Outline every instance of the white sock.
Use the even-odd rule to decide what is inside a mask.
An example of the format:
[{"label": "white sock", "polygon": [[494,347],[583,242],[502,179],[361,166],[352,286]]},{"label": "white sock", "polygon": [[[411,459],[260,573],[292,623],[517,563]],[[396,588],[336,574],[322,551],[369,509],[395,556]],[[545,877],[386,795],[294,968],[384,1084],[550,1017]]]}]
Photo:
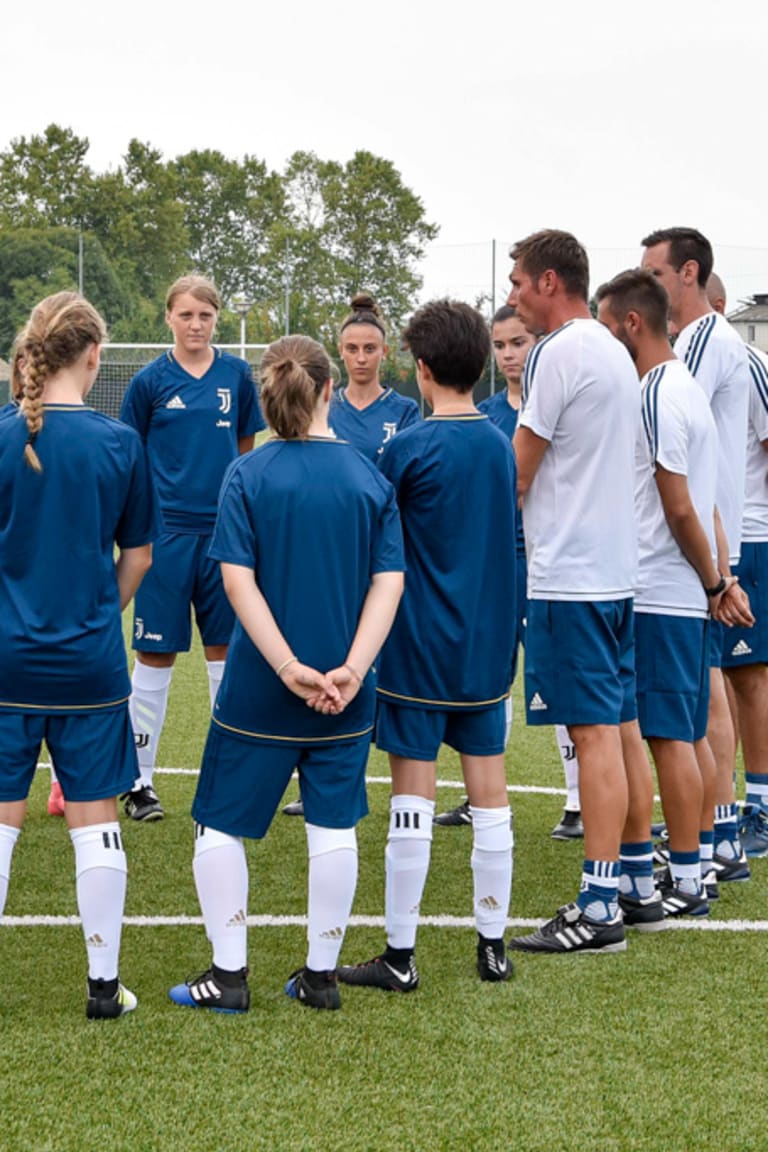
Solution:
[{"label": "white sock", "polygon": [[414,949],[419,916],[420,903],[429,867],[432,836],[432,825],[435,803],[419,796],[399,795],[392,797],[390,827],[385,856],[386,878],[385,914],[387,941],[391,947],[401,949]]},{"label": "white sock", "polygon": [[213,711],[217,695],[223,676],[225,665],[225,661],[206,661],[207,671],[208,675],[211,710]]},{"label": "white sock", "polygon": [[77,899],[88,956],[88,974],[91,979],[111,980],[117,977],[122,925],[127,879],[127,864],[121,838],[119,824],[115,821],[70,830],[75,857]]},{"label": "white sock", "polygon": [[505,735],[504,742],[506,747],[510,737],[513,721],[513,703],[511,695],[506,698],[504,703],[505,715]]},{"label": "white sock", "polygon": [[579,769],[575,746],[572,741],[567,727],[562,725],[555,725],[556,738],[564,772],[567,795],[565,809],[571,811],[580,811],[579,776]]},{"label": "white sock", "polygon": [[58,782],[58,778],[53,763],[51,763],[50,769],[51,785]]},{"label": "white sock", "polygon": [[511,891],[513,860],[513,836],[510,824],[510,808],[478,808],[470,805],[473,833],[473,849],[471,859],[474,884],[474,908],[477,931],[483,936],[492,939],[501,939],[506,927]]},{"label": "white sock", "polygon": [[357,882],[358,856],[355,828],[331,829],[306,823],[309,860],[308,923],[307,934],[308,944],[307,967],[314,971],[335,970],[351,911]]},{"label": "white sock", "polygon": [[166,714],[169,690],[173,671],[173,667],[157,668],[141,663],[136,659],[132,677],[132,692],[129,702],[130,717],[133,728],[140,773],[138,784],[151,786],[159,742]]},{"label": "white sock", "polygon": [[227,971],[238,971],[247,965],[247,928],[248,868],[243,840],[195,823],[195,845],[193,868],[196,887],[207,935],[213,949],[213,963]]},{"label": "white sock", "polygon": [[0,916],[2,916],[7,898],[11,867],[11,861],[14,848],[20,833],[20,829],[8,825],[0,824]]}]

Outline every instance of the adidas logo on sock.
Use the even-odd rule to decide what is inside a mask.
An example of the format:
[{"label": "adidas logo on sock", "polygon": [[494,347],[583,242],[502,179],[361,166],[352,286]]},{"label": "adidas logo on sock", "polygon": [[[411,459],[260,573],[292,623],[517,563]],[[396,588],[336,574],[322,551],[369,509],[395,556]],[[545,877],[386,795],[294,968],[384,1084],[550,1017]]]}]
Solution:
[{"label": "adidas logo on sock", "polygon": [[499,909],[499,905],[494,896],[490,895],[482,898],[478,901],[479,906],[490,911],[496,911]]},{"label": "adidas logo on sock", "polygon": [[731,655],[736,657],[748,655],[752,653],[751,647],[742,639],[738,641],[731,651]]},{"label": "adidas logo on sock", "polygon": [[90,948],[102,948],[107,947],[106,941],[97,933],[94,933],[86,939],[86,946]]},{"label": "adidas logo on sock", "polygon": [[241,909],[230,918],[227,922],[226,927],[239,927],[246,924],[246,917],[245,912]]},{"label": "adidas logo on sock", "polygon": [[181,397],[177,393],[166,405],[166,409],[179,410],[186,409],[186,406]]},{"label": "adidas logo on sock", "polygon": [[320,933],[320,937],[323,939],[333,939],[337,940],[343,938],[343,931],[340,926]]},{"label": "adidas logo on sock", "polygon": [[543,700],[538,692],[535,692],[528,705],[530,711],[547,710],[548,706]]}]

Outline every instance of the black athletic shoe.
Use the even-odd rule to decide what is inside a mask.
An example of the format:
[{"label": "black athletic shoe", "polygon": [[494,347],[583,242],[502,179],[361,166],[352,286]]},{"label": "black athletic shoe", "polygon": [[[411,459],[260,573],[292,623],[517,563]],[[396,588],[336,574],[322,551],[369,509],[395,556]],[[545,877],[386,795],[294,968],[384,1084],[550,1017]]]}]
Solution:
[{"label": "black athletic shoe", "polygon": [[137,1008],[137,999],[135,995],[123,986],[116,980],[109,981],[88,979],[88,997],[86,1005],[86,1018],[91,1019],[115,1019]]},{"label": "black athletic shoe", "polygon": [[297,800],[289,803],[284,806],[282,810],[282,813],[287,816],[304,816],[304,807],[303,802],[300,798]]},{"label": "black athletic shoe", "polygon": [[619,905],[622,912],[625,927],[630,927],[642,932],[650,932],[662,930],[665,926],[661,892],[656,890],[647,898],[633,898],[619,893]]},{"label": "black athletic shoe", "polygon": [[583,825],[580,811],[576,810],[569,810],[565,809],[560,821],[554,828],[551,833],[551,838],[559,840],[565,840],[582,839],[584,835]]},{"label": "black athletic shoe", "polygon": [[409,992],[418,988],[419,977],[413,957],[409,960],[407,970],[399,969],[379,956],[369,961],[358,965],[342,966],[338,969],[338,979],[343,983],[356,986],[374,987],[389,991]]},{"label": "black athletic shoe", "polygon": [[249,1008],[250,998],[246,968],[230,973],[213,966],[198,977],[183,984],[176,985],[169,990],[169,997],[175,1003],[182,1006],[196,1008],[206,1008],[216,1012],[231,1014],[246,1012]]},{"label": "black athletic shoe", "polygon": [[745,881],[749,880],[751,876],[750,866],[746,855],[743,850],[739,858],[727,858],[716,853],[714,854],[712,863],[718,882]]},{"label": "black athletic shoe", "polygon": [[341,1001],[339,993],[336,971],[330,971],[315,972],[304,967],[291,974],[285,986],[285,991],[288,996],[307,1006],[319,1009],[336,1010],[341,1008]]},{"label": "black athletic shoe", "polygon": [[672,878],[671,873],[667,871],[660,882],[659,889],[665,918],[670,919],[685,916],[708,916],[710,909],[708,899],[703,888],[699,893],[693,894],[682,891]]},{"label": "black athletic shoe", "polygon": [[503,940],[492,941],[480,938],[477,945],[477,970],[480,976],[481,980],[491,982],[502,982],[507,980],[512,976],[514,969],[511,961],[507,955]]},{"label": "black athletic shoe", "polygon": [[625,930],[621,914],[611,921],[599,922],[587,918],[576,903],[562,906],[553,918],[533,933],[520,937],[514,937],[508,941],[508,949],[532,953],[575,953],[617,952],[626,950]]},{"label": "black athletic shoe", "polygon": [[702,876],[702,888],[707,898],[710,903],[719,898],[719,893],[717,875],[713,867]]},{"label": "black athletic shoe", "polygon": [[120,796],[124,803],[125,814],[133,820],[141,822],[151,822],[163,819],[164,811],[152,786],[144,785]]},{"label": "black athletic shoe", "polygon": [[434,817],[433,824],[440,826],[463,826],[472,824],[472,819],[469,807],[469,801],[467,798],[461,805],[449,811],[440,814]]}]

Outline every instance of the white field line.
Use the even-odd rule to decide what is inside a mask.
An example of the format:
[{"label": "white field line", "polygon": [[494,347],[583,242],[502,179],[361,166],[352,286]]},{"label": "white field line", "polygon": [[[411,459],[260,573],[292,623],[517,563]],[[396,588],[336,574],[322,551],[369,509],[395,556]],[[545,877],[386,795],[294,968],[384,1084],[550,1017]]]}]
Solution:
[{"label": "white field line", "polygon": [[[510,784],[507,789],[508,792],[562,796],[566,796],[566,790],[562,788],[540,786],[518,785]],[[157,767],[154,771],[157,775],[198,777],[199,773],[198,769],[175,767]],[[438,779],[436,783],[439,788],[462,790],[466,789],[463,781]],[[388,776],[368,776],[366,780],[367,784],[390,785],[392,779]],[[50,762],[40,762],[36,765],[40,769],[51,769]]]},{"label": "white field line", "polygon": [[[675,920],[667,923],[664,930],[671,931],[683,930],[709,932],[768,932],[768,920],[730,920],[726,921],[710,920]],[[81,923],[78,916],[41,915],[37,916],[5,916],[0,918],[0,927],[79,927]],[[129,927],[174,927],[203,926],[202,916],[127,916],[122,923]],[[257,915],[247,917],[247,925],[252,928],[306,927],[307,921],[306,916]],[[475,929],[475,922],[473,917],[427,916],[420,919],[420,925],[428,927]],[[354,916],[350,918],[349,927],[385,928],[385,922],[382,916]],[[525,918],[510,918],[507,922],[508,928],[536,928],[544,924],[545,920]]]}]

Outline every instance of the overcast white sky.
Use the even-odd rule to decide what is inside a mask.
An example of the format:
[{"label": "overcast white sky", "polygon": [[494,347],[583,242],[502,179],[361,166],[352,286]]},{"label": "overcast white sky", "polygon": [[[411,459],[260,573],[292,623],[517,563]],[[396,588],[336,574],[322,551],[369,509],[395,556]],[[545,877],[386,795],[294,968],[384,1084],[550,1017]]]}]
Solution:
[{"label": "overcast white sky", "polygon": [[118,165],[131,137],[153,144],[168,158],[195,148],[215,148],[234,158],[252,153],[277,170],[297,148],[345,162],[360,147],[392,160],[441,231],[424,264],[425,296],[448,292],[470,299],[491,287],[491,240],[497,239],[496,302],[504,291],[509,243],[542,226],[573,230],[590,251],[594,285],[639,259],[639,239],[653,228],[675,224],[697,225],[709,236],[732,303],[754,291],[768,291],[768,139],[766,128],[768,57],[768,4],[763,0],[647,0],[629,5],[617,0],[541,0],[523,5],[511,0],[480,0],[460,5],[450,0],[385,0],[381,4],[299,0],[269,5],[246,0],[215,4],[155,0],[18,3],[6,11],[0,55],[0,149],[55,122],[91,140],[88,162],[98,172]]}]

